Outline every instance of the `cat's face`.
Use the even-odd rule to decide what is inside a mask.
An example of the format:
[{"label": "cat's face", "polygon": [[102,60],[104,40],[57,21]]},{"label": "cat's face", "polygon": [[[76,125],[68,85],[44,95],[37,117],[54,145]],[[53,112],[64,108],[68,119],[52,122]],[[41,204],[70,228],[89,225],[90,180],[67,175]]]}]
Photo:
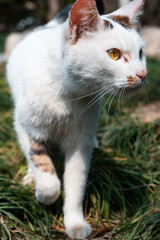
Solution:
[{"label": "cat's face", "polygon": [[135,29],[129,28],[122,26],[117,22],[111,21],[108,17],[107,21],[111,23],[112,27],[105,32],[102,36],[97,36],[97,38],[102,38],[99,41],[104,59],[103,64],[104,68],[104,72],[106,68],[109,75],[108,80],[112,83],[118,88],[126,87],[127,88],[135,88],[142,85],[145,80],[147,75],[146,64],[146,58],[144,52],[145,43]]},{"label": "cat's face", "polygon": [[67,60],[67,67],[70,75],[75,76],[75,83],[82,87],[96,89],[109,86],[114,89],[120,89],[125,88],[129,90],[135,89],[144,84],[147,75],[146,64],[146,60],[144,50],[145,45],[144,42],[140,36],[136,31],[134,24],[136,16],[143,1],[141,0],[136,0],[124,7],[108,15],[99,17],[94,0],[84,1],[86,0],[78,0],[71,10],[69,22],[70,30],[66,56]]}]

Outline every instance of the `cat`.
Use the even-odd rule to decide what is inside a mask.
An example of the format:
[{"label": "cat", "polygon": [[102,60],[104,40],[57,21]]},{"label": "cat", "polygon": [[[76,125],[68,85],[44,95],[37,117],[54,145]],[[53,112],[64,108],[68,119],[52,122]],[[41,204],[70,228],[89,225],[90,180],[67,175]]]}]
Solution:
[{"label": "cat", "polygon": [[129,92],[135,90],[144,84],[147,75],[146,64],[146,58],[144,52],[145,44],[136,29],[137,18],[141,13],[143,0],[135,0],[110,14],[99,16],[96,5],[95,0],[77,0],[70,11],[69,17],[63,24],[59,24],[56,20],[49,23],[45,27],[37,29],[30,34],[14,49],[8,62],[7,69],[8,81],[12,91],[15,107],[14,120],[15,118],[15,127],[21,147],[27,159],[29,167],[25,181],[29,182],[30,177],[34,176],[35,186],[35,194],[38,201],[47,205],[54,203],[60,195],[61,184],[52,161],[47,150],[47,143],[50,142],[58,144],[65,156],[64,189],[65,193],[64,208],[64,223],[66,232],[70,238],[83,239],[89,236],[92,230],[89,224],[85,222],[82,203],[83,200],[92,151],[95,145],[96,129],[101,107],[101,97],[107,93],[115,94],[123,89]]}]

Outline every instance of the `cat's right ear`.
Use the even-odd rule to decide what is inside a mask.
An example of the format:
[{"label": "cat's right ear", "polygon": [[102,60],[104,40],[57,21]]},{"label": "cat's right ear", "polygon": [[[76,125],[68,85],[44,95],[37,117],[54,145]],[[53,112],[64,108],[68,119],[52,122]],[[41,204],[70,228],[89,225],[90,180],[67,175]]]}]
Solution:
[{"label": "cat's right ear", "polygon": [[75,44],[78,40],[78,39],[82,37],[83,34],[85,34],[85,32],[92,32],[97,30],[99,21],[101,19],[98,13],[96,5],[95,0],[77,0],[75,4],[73,6],[70,12],[69,20],[70,36],[71,41]]},{"label": "cat's right ear", "polygon": [[110,14],[110,15],[115,16],[125,16],[129,18],[131,23],[134,24],[138,23],[137,22],[138,16],[142,14],[142,9],[144,4],[144,0],[134,0],[132,1],[127,4],[123,6],[119,9]]}]

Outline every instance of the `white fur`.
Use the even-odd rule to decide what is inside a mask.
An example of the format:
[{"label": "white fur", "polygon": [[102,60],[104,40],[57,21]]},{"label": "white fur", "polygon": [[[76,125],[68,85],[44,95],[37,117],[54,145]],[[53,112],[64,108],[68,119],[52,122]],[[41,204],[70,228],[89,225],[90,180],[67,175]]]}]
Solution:
[{"label": "white fur", "polygon": [[[95,142],[96,129],[101,103],[100,99],[93,105],[94,97],[100,98],[99,91],[103,87],[105,92],[113,90],[122,89],[121,87],[132,88],[142,84],[139,82],[133,86],[128,86],[127,77],[131,75],[135,77],[137,73],[146,67],[145,56],[141,61],[139,58],[139,50],[144,47],[144,42],[135,30],[129,30],[124,28],[119,24],[110,20],[107,16],[99,17],[99,22],[97,23],[98,31],[85,32],[77,42],[73,44],[70,36],[69,19],[63,25],[54,24],[48,25],[47,28],[40,28],[34,31],[19,44],[13,52],[9,60],[7,68],[8,80],[12,91],[15,104],[15,127],[18,135],[19,141],[34,175],[37,199],[46,204],[51,204],[57,199],[60,193],[60,182],[57,176],[42,172],[34,166],[30,158],[29,153],[30,148],[29,137],[39,140],[56,142],[60,145],[65,154],[65,164],[64,183],[65,193],[64,216],[64,222],[67,234],[72,238],[86,238],[91,232],[90,226],[85,222],[82,209],[82,204],[91,155]],[[111,48],[117,48],[130,57],[129,62],[125,63],[123,55],[119,61],[113,61],[107,54],[107,50]],[[108,19],[113,25],[113,29],[105,28],[103,23],[103,19]],[[89,101],[91,106],[89,109]]]},{"label": "white fur", "polygon": [[29,185],[34,181],[34,177],[31,167],[28,167],[28,170],[26,175],[24,176],[23,181],[23,185],[25,186]]},{"label": "white fur", "polygon": [[35,184],[36,190],[36,197],[38,201],[43,203],[47,205],[51,205],[52,204],[56,201],[60,194],[60,189],[61,185],[59,180],[56,174],[52,175],[48,173],[44,173],[38,169],[33,166],[32,169],[34,169],[34,172],[33,172],[36,177],[36,186]]},{"label": "white fur", "polygon": [[132,23],[136,23],[137,21],[137,19],[142,12],[142,8],[144,3],[144,0],[134,0],[129,3],[123,6],[119,9],[113,12],[112,15],[117,15],[128,16],[130,19]]}]

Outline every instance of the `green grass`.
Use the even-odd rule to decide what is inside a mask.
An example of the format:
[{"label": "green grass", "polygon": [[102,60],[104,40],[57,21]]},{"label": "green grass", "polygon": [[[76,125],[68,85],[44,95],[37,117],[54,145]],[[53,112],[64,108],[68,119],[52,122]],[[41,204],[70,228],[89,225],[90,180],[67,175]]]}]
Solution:
[{"label": "green grass", "polygon": [[4,52],[5,41],[7,34],[8,33],[0,33],[0,52]]},{"label": "green grass", "polygon": [[[148,60],[149,78],[147,85],[146,83],[147,101],[143,89],[132,97],[124,100],[123,106],[118,107],[118,99],[114,100],[108,117],[108,107],[106,106],[102,111],[98,130],[99,148],[94,150],[91,168],[89,175],[84,203],[85,218],[90,222],[94,231],[90,239],[94,239],[99,237],[102,239],[109,239],[130,240],[134,239],[155,240],[160,240],[160,120],[145,124],[131,117],[131,113],[133,113],[139,105],[146,105],[151,102],[160,101],[160,73],[159,62],[151,59]],[[9,90],[6,82],[4,65],[0,65],[0,235],[2,240],[9,239],[47,239],[65,239],[67,238],[64,232],[62,212],[63,201],[62,196],[52,207],[46,207],[38,203],[34,196],[34,187],[28,188],[22,186],[21,181],[26,172],[26,162],[19,148],[13,128],[12,113],[13,108]],[[58,175],[62,178],[61,160],[62,156],[58,152],[55,156]]]}]

